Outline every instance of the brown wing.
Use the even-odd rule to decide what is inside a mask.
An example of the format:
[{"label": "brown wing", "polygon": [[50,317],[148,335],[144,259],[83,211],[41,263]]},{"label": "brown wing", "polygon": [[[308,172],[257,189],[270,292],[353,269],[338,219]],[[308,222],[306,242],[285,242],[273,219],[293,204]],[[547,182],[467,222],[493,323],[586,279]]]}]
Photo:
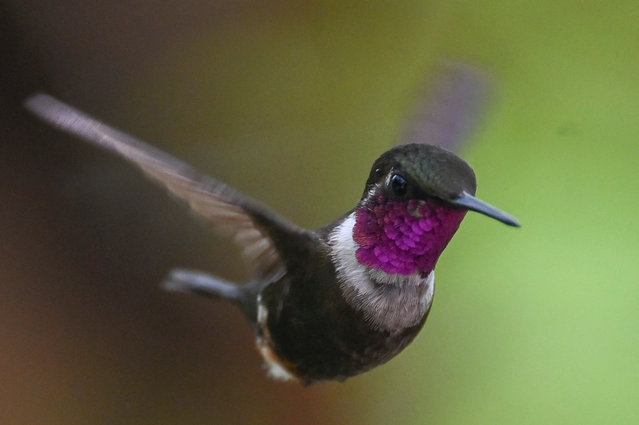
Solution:
[{"label": "brown wing", "polygon": [[400,135],[398,144],[407,143],[426,143],[436,145],[457,153],[462,144],[477,124],[490,90],[490,80],[487,74],[472,66],[460,63],[444,63],[426,86],[423,94],[417,99],[413,113]]},{"label": "brown wing", "polygon": [[306,232],[262,205],[221,182],[202,174],[187,164],[131,136],[117,130],[46,94],[36,94],[25,101],[25,107],[40,118],[56,127],[101,147],[115,152],[140,167],[147,176],[167,187],[170,192],[188,203],[194,211],[207,220],[216,230],[233,236],[235,240],[242,248],[244,255],[253,268],[253,276],[260,279],[268,279],[282,271],[283,264],[275,245],[272,231],[266,231],[271,227],[276,228],[279,235],[281,232],[298,234]]}]

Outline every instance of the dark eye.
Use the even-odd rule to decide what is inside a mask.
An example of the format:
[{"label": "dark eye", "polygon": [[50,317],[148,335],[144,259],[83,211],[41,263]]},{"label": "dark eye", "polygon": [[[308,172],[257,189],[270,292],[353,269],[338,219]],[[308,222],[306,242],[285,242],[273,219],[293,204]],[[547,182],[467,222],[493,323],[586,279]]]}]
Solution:
[{"label": "dark eye", "polygon": [[395,173],[391,176],[390,181],[390,187],[396,196],[402,196],[406,194],[407,188],[407,181],[405,177],[400,174]]}]

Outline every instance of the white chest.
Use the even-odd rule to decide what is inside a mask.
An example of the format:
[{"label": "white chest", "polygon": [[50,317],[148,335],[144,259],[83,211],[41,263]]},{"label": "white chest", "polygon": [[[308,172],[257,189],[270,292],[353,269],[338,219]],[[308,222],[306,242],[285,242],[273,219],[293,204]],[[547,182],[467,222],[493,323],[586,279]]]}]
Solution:
[{"label": "white chest", "polygon": [[388,331],[398,331],[418,324],[430,308],[434,293],[434,270],[425,278],[418,272],[409,275],[391,274],[362,264],[357,260],[356,252],[359,247],[352,236],[356,218],[353,212],[330,234],[331,256],[336,268],[340,288],[347,302],[355,309],[362,312],[366,320],[373,328]]}]

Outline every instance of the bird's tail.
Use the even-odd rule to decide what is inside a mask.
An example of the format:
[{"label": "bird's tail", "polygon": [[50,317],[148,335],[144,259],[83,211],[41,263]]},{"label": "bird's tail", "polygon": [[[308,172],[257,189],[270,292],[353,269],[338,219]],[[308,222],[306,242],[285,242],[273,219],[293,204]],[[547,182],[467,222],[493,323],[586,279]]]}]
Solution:
[{"label": "bird's tail", "polygon": [[206,273],[201,271],[182,269],[173,269],[165,280],[161,285],[165,290],[177,292],[197,294],[206,296],[226,299],[233,302],[250,317],[254,316],[255,306],[255,296],[248,290],[250,285],[240,285]]}]

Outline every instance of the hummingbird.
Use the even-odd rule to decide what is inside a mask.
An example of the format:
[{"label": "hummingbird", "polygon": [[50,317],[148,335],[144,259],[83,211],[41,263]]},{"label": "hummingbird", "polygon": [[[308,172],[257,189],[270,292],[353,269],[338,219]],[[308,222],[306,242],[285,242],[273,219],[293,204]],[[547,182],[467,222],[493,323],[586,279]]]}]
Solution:
[{"label": "hummingbird", "polygon": [[434,145],[422,143],[405,143],[396,146],[381,155],[373,164],[361,197],[355,207],[327,226],[312,231],[299,227],[268,207],[220,181],[201,173],[186,163],[106,124],[46,94],[36,94],[25,101],[25,107],[39,118],[59,129],[121,156],[136,165],[151,179],[165,186],[169,192],[183,200],[217,231],[232,236],[251,268],[251,280],[238,284],[199,270],[173,269],[163,284],[166,289],[229,300],[246,316],[254,331],[257,348],[263,359],[268,375],[276,379],[296,381],[304,385],[331,380],[341,381],[369,370],[388,361],[400,352],[413,340],[425,323],[433,301],[435,285],[435,264],[468,211],[475,211],[511,226],[521,226],[515,218],[476,197],[476,179],[472,168],[454,153]]}]

